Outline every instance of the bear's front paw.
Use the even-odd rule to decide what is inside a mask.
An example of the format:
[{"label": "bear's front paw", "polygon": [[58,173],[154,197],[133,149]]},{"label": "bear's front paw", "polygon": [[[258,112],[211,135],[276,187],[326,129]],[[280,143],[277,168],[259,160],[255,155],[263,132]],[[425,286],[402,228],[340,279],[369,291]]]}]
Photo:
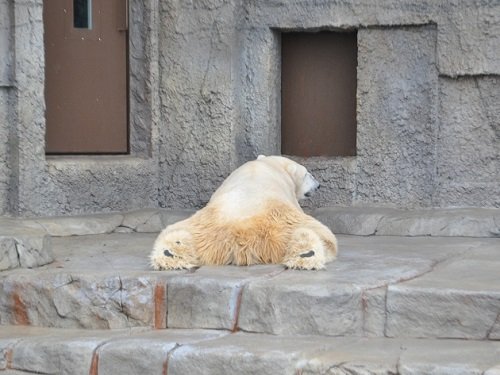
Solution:
[{"label": "bear's front paw", "polygon": [[177,230],[169,232],[165,230],[160,234],[155,242],[150,258],[152,268],[156,270],[170,270],[191,269],[199,266],[199,261],[194,250],[192,235],[187,230]]}]

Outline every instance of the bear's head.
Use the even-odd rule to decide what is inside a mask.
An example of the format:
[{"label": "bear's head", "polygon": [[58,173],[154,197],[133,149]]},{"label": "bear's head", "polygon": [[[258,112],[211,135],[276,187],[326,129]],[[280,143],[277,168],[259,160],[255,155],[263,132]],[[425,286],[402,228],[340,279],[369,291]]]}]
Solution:
[{"label": "bear's head", "polygon": [[180,229],[171,230],[167,228],[159,235],[154,244],[150,259],[152,267],[156,270],[189,269],[199,266],[199,260],[194,250],[193,237],[188,231]]},{"label": "bear's head", "polygon": [[304,166],[288,158],[280,156],[270,156],[258,155],[257,160],[268,163],[280,169],[290,177],[295,187],[295,193],[297,200],[300,200],[310,196],[315,191],[321,187],[319,183],[307,170]]}]

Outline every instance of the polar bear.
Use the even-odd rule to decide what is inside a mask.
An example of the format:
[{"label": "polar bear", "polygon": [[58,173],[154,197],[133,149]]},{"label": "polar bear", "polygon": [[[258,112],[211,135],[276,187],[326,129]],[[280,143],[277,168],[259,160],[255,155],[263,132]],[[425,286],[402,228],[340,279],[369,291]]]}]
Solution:
[{"label": "polar bear", "polygon": [[191,217],[168,226],[160,233],[155,242],[150,257],[151,265],[155,270],[188,269],[205,265],[250,265],[267,263],[282,264],[288,268],[310,270],[324,268],[325,264],[335,259],[337,252],[337,240],[333,233],[324,225],[312,217],[304,213],[298,202],[318,188],[319,184],[303,166],[285,157],[260,155],[257,159],[246,163],[234,171],[215,192],[206,206],[198,211]]}]

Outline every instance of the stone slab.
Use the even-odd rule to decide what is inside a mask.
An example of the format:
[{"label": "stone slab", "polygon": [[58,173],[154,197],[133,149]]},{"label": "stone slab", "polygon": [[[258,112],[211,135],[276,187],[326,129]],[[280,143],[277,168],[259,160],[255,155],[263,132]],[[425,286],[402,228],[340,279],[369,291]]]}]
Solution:
[{"label": "stone slab", "polygon": [[33,228],[17,220],[0,218],[0,271],[16,268],[35,268],[52,262],[54,258],[51,246],[51,237],[44,231],[39,228]]},{"label": "stone slab", "polygon": [[378,225],[381,219],[385,216],[393,214],[395,210],[389,209],[368,208],[360,209],[348,207],[325,207],[314,210],[313,216],[329,227],[334,234],[345,234],[366,236],[376,234]]},{"label": "stone slab", "polygon": [[0,348],[5,348],[8,353],[8,371],[16,370],[39,373],[77,374],[82,373],[94,375],[151,373],[190,374],[350,374],[358,375],[375,374],[481,374],[485,373],[493,375],[500,364],[500,343],[494,341],[414,339],[296,336],[282,336],[242,333],[230,334],[218,331],[188,330],[168,330],[148,331],[138,330],[104,331],[69,330],[0,326]]},{"label": "stone slab", "polygon": [[187,218],[193,214],[196,210],[186,209],[159,210],[157,209],[145,209],[125,213],[123,214],[124,218],[120,226],[115,229],[115,232],[126,232],[127,228],[131,232],[150,233],[159,232],[167,226],[179,221]]},{"label": "stone slab", "polygon": [[141,334],[134,335],[128,338],[121,338],[117,340],[111,341],[99,348],[98,353],[99,358],[98,365],[98,374],[103,375],[109,375],[118,374],[122,375],[153,374],[161,374],[166,372],[167,362],[169,358],[169,353],[177,348],[181,345],[209,340],[229,334],[223,331],[183,330],[159,330]]},{"label": "stone slab", "polygon": [[325,271],[304,274],[300,271],[288,271],[278,275],[272,279],[252,282],[243,291],[239,323],[239,328],[245,331],[278,334],[358,335],[381,333],[384,322],[385,299],[372,290],[415,278],[431,271],[435,263],[445,260],[466,250],[470,244],[466,245],[459,241],[452,239],[407,238],[402,242],[401,238],[387,237],[339,237],[340,252],[337,261],[328,265]]},{"label": "stone slab", "polygon": [[413,280],[389,286],[387,294],[387,335],[391,337],[405,335],[416,337],[429,337],[486,339],[496,337],[500,312],[500,285],[499,281],[500,259],[499,247],[490,249],[490,255],[492,259],[470,259],[474,256],[469,253],[466,259],[457,259],[434,269],[433,271]]},{"label": "stone slab", "polygon": [[174,351],[169,358],[168,369],[169,374],[289,374],[352,374],[356,375],[377,374],[480,374],[498,364],[499,344],[491,342],[448,340],[420,340],[403,339],[395,340],[380,338],[376,339],[356,338],[315,338],[308,336],[293,337],[287,336],[274,336],[238,333],[215,340],[181,346]]},{"label": "stone slab", "polygon": [[485,237],[500,237],[500,209],[490,208],[461,208],[405,210],[386,208],[325,207],[314,210],[313,215],[329,227],[335,233],[357,235],[408,236]]},{"label": "stone slab", "polygon": [[89,375],[95,350],[106,341],[121,336],[126,336],[130,334],[131,330],[112,331],[61,330],[56,329],[21,327],[0,327],[0,336],[8,353],[7,367],[11,370],[27,371],[31,373],[84,374]]},{"label": "stone slab", "polygon": [[105,215],[93,215],[83,216],[61,217],[48,217],[29,220],[24,220],[25,225],[40,226],[50,235],[56,237],[65,236],[88,235],[93,235],[97,234],[110,233],[121,224],[123,220],[123,216],[119,214],[107,214]]},{"label": "stone slab", "polygon": [[167,285],[168,327],[177,328],[204,328],[232,330],[236,329],[242,292],[245,285],[255,280],[266,280],[278,273],[283,272],[283,266],[262,266],[244,267],[228,266],[222,271],[217,267],[203,267],[194,273],[181,275],[169,280]]},{"label": "stone slab", "polygon": [[245,334],[237,333],[214,341],[182,346],[173,352],[168,362],[168,374],[249,374],[295,374],[298,361],[303,358],[303,352],[310,352],[320,349],[324,341],[313,338],[301,338],[294,339],[260,335]]},{"label": "stone slab", "polygon": [[402,351],[400,359],[399,368],[400,373],[406,375],[415,375],[419,374],[434,375],[448,374],[465,375],[481,375],[500,364],[500,343],[496,342],[472,342],[456,340],[435,341],[417,340],[412,340],[405,344],[405,350]]},{"label": "stone slab", "polygon": [[115,234],[54,238],[54,249],[57,261],[36,270],[13,270],[0,272],[0,324],[32,325],[95,329],[123,328],[139,326],[163,328],[199,328],[279,334],[371,336],[456,337],[494,339],[499,335],[498,290],[495,271],[500,261],[499,239],[490,238],[339,236],[340,253],[337,260],[327,266],[326,270],[311,272],[287,270],[279,265],[204,267],[191,271],[153,271],[149,269],[147,258],[156,234],[141,233]]}]

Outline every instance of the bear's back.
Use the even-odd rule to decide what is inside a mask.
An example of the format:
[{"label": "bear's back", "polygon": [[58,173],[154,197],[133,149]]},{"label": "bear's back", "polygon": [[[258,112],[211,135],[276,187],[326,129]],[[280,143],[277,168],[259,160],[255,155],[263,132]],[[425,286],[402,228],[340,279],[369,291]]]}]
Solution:
[{"label": "bear's back", "polygon": [[229,220],[239,220],[248,219],[260,215],[261,213],[269,211],[270,202],[282,202],[301,210],[295,195],[295,186],[289,176],[283,171],[259,160],[255,160],[246,163],[234,171],[214,193],[211,198],[207,206],[212,207],[217,209],[221,216]]}]

